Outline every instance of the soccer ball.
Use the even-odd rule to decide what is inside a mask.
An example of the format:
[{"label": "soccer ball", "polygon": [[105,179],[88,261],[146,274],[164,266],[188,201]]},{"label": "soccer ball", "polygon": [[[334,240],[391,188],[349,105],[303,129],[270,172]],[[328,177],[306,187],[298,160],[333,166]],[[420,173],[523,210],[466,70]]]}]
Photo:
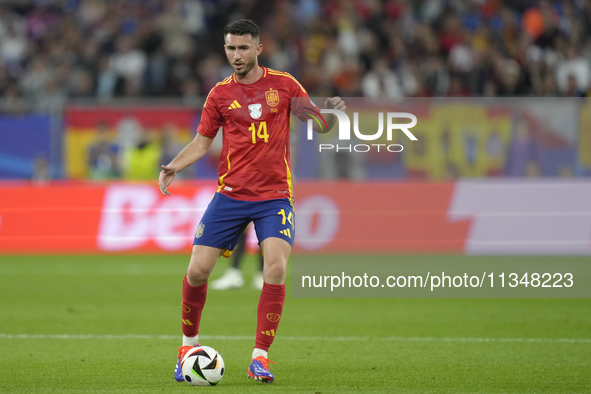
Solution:
[{"label": "soccer ball", "polygon": [[225,368],[224,362],[220,354],[213,348],[206,346],[198,346],[189,350],[185,355],[181,361],[181,368],[184,379],[189,385],[198,386],[214,386],[221,380],[224,374]]}]

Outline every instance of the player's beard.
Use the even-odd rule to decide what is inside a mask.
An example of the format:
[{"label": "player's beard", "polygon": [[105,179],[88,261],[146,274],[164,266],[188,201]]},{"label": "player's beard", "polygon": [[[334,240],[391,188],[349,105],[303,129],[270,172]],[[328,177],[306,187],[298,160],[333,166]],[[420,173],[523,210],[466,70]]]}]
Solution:
[{"label": "player's beard", "polygon": [[243,62],[243,67],[239,70],[238,71],[233,63],[232,66],[236,74],[241,76],[246,75],[255,67],[256,63],[256,57],[252,56],[254,57],[248,62]]}]

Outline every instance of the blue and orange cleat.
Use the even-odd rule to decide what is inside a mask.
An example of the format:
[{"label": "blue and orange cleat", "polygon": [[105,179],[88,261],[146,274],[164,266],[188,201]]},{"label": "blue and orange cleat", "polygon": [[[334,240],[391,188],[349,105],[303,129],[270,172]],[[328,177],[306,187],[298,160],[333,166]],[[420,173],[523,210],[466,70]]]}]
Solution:
[{"label": "blue and orange cleat", "polygon": [[248,378],[253,379],[257,381],[261,381],[268,384],[274,382],[274,375],[269,372],[269,363],[275,364],[272,361],[267,359],[262,356],[260,356],[252,360],[248,372]]},{"label": "blue and orange cleat", "polygon": [[184,381],[184,377],[182,373],[181,362],[182,359],[187,352],[188,351],[193,348],[191,347],[193,346],[183,346],[179,347],[179,354],[174,373],[174,379],[179,382],[180,382]]}]

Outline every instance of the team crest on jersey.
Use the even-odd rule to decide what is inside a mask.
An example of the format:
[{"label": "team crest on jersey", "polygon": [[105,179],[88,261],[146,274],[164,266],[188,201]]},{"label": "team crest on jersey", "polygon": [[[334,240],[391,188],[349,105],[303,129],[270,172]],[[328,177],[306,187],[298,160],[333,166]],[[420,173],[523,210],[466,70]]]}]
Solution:
[{"label": "team crest on jersey", "polygon": [[274,107],[278,105],[280,100],[279,95],[277,90],[270,90],[266,92],[265,93],[266,101],[269,106]]},{"label": "team crest on jersey", "polygon": [[204,232],[205,224],[201,223],[200,223],[196,232],[196,238],[200,238],[203,234]]},{"label": "team crest on jersey", "polygon": [[249,112],[252,118],[257,119],[258,119],[261,117],[262,113],[262,104],[252,104],[248,106]]}]

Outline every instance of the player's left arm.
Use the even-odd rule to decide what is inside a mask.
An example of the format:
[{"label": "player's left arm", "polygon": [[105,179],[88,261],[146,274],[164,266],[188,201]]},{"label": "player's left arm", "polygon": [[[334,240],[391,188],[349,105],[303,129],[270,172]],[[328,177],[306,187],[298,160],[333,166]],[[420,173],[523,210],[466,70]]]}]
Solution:
[{"label": "player's left arm", "polygon": [[[319,109],[310,98],[304,88],[293,77],[291,78],[296,82],[292,84],[292,89],[293,88],[291,97],[293,98],[292,107],[293,113],[302,121],[310,120],[310,117],[316,120],[312,125],[313,130],[319,133],[326,133],[333,128],[337,121],[337,117],[333,114],[326,114],[326,119]],[[342,111],[346,110],[345,102],[340,97],[336,96],[327,98],[324,103],[324,108]],[[322,120],[322,123],[318,118],[319,116]]]}]

